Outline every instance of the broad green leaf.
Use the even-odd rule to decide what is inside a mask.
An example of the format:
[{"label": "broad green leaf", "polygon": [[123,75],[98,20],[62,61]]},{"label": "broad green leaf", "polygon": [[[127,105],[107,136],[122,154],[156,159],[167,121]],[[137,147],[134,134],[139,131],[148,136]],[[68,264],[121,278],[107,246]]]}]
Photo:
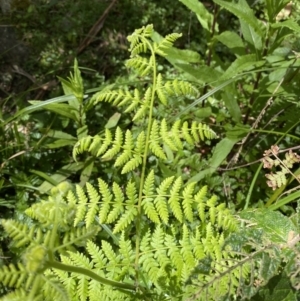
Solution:
[{"label": "broad green leaf", "polygon": [[55,130],[51,130],[47,131],[46,129],[40,131],[45,134],[49,137],[60,139],[63,139],[77,141],[76,137],[73,136],[67,133],[61,131]]},{"label": "broad green leaf", "polygon": [[249,221],[250,225],[253,224],[257,228],[261,229],[267,239],[274,243],[281,243],[283,244],[288,242],[289,232],[293,231],[298,234],[297,228],[288,217],[279,212],[268,209],[253,209],[251,210],[247,210],[240,213],[240,217],[245,220]]},{"label": "broad green leaf", "polygon": [[211,29],[211,25],[213,20],[213,15],[207,11],[207,10],[203,4],[197,0],[178,0],[181,2],[185,5],[193,12],[196,14],[199,21],[203,28],[204,28],[208,31],[212,30]]},{"label": "broad green leaf", "polygon": [[226,46],[230,49],[231,49],[234,55],[239,56],[245,55],[245,47],[244,43],[242,39],[237,33],[229,31],[226,31],[218,35],[213,38],[220,42]]},{"label": "broad green leaf", "polygon": [[233,147],[240,139],[234,139],[224,138],[218,143],[213,151],[212,156],[212,157],[209,162],[209,165],[215,170],[218,168],[227,157],[228,155],[231,151]]},{"label": "broad green leaf", "polygon": [[250,128],[248,125],[244,125],[244,124],[239,123],[233,126],[231,124],[225,125],[226,133],[226,137],[230,139],[241,139],[247,135],[250,130]]},{"label": "broad green leaf", "polygon": [[112,115],[108,121],[105,126],[105,128],[109,129],[115,127],[118,123],[121,116],[121,114],[120,113],[116,113]]},{"label": "broad green leaf", "polygon": [[89,179],[91,175],[94,165],[95,160],[93,159],[95,158],[91,157],[86,159],[84,168],[83,169],[80,176],[80,186],[82,186],[82,188]]},{"label": "broad green leaf", "polygon": [[51,188],[56,185],[52,185],[51,183],[52,182],[55,183],[60,183],[65,180],[74,173],[80,170],[84,167],[84,163],[80,162],[81,163],[71,163],[62,167],[62,168],[56,171],[56,173],[50,176],[51,179],[51,181],[50,183],[49,179],[42,183],[38,188],[38,190],[42,193],[48,193]]},{"label": "broad green leaf", "polygon": [[255,16],[253,11],[249,6],[246,0],[241,0],[237,3],[220,0],[213,0],[214,2],[229,11],[241,20],[242,20],[247,24],[253,28],[260,37],[262,37],[264,33],[263,26],[260,20],[258,20]]},{"label": "broad green leaf", "polygon": [[225,105],[234,121],[236,122],[240,122],[241,118],[241,113],[240,108],[238,104],[238,100],[236,91],[236,87],[233,84],[229,84],[231,85],[226,86],[223,91],[222,96],[223,102],[224,100]]},{"label": "broad green leaf", "polygon": [[262,39],[260,35],[256,33],[252,26],[242,20],[240,20],[241,28],[241,30],[243,37],[248,44],[251,51],[256,53],[257,58],[260,58],[263,45]]},{"label": "broad green leaf", "polygon": [[279,274],[281,275],[277,275],[270,279],[270,280],[267,285],[259,289],[258,293],[253,297],[252,296],[251,301],[260,301],[264,300],[281,301],[297,301],[296,291],[292,288],[290,281],[290,278],[284,273]]},{"label": "broad green leaf", "polygon": [[256,56],[253,54],[246,54],[248,55],[241,56],[236,59],[228,68],[225,72],[220,79],[221,80],[225,80],[231,78],[244,71],[246,71],[254,69],[257,67],[261,66],[266,62],[264,61],[258,61],[256,60]]},{"label": "broad green leaf", "polygon": [[[52,104],[45,105],[43,109],[53,112],[57,114],[71,119],[75,121],[77,121],[77,116],[75,116],[79,114],[75,114],[74,108],[70,107],[70,105],[66,104],[59,104],[56,103]],[[37,104],[41,102],[42,101],[29,101],[29,103],[33,104]]]},{"label": "broad green leaf", "polygon": [[298,33],[300,32],[300,27],[294,20],[290,19],[285,21],[272,24],[272,28],[279,28],[286,27]]},{"label": "broad green leaf", "polygon": [[86,137],[88,133],[88,129],[87,125],[86,125],[82,126],[83,127],[77,129],[77,135],[78,139],[80,139]]},{"label": "broad green leaf", "polygon": [[42,101],[34,104],[23,109],[19,111],[10,118],[4,121],[1,125],[4,126],[17,118],[33,112],[39,110],[44,109],[47,105],[56,103],[67,102],[71,100],[76,100],[75,96],[73,95],[69,95],[65,96],[60,96],[46,101]]},{"label": "broad green leaf", "polygon": [[213,152],[212,157],[209,161],[209,165],[210,167],[200,172],[191,178],[188,182],[188,183],[193,182],[197,182],[201,180],[205,177],[214,173],[226,158],[231,151],[233,147],[239,140],[240,139],[232,139],[224,138],[217,144]]},{"label": "broad green leaf", "polygon": [[192,65],[183,63],[178,63],[174,65],[176,66],[175,67],[182,71],[183,71],[188,75],[192,77],[192,79],[203,84],[204,83],[211,83],[216,81],[220,78],[222,74],[221,72],[216,70],[211,67],[205,65],[193,67]]},{"label": "broad green leaf", "polygon": [[59,139],[57,140],[52,143],[47,144],[47,147],[52,149],[59,148],[70,145],[72,146],[76,143],[75,142],[67,139]]},{"label": "broad green leaf", "polygon": [[54,186],[56,186],[60,183],[58,182],[54,179],[45,173],[41,171],[34,170],[30,170],[30,172],[39,176]]}]

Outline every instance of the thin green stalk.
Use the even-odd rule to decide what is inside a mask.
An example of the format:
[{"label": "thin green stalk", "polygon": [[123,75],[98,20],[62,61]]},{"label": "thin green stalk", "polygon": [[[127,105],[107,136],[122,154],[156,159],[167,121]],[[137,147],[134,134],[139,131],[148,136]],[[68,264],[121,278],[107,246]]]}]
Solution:
[{"label": "thin green stalk", "polygon": [[105,285],[109,285],[116,288],[125,289],[133,291],[136,291],[137,287],[134,285],[127,283],[122,283],[107,279],[102,277],[88,269],[83,268],[81,267],[77,267],[64,264],[54,260],[51,260],[46,263],[45,267],[48,268],[52,268],[57,269],[68,272],[81,274],[91,278]]},{"label": "thin green stalk", "polygon": [[156,59],[154,51],[150,42],[145,39],[144,40],[148,45],[151,52],[151,56],[153,57],[153,71],[152,92],[150,106],[149,111],[148,124],[146,136],[145,147],[143,157],[143,161],[141,174],[140,178],[139,191],[138,203],[137,207],[138,215],[136,219],[136,253],[135,260],[136,278],[137,283],[138,281],[138,264],[139,258],[140,238],[141,232],[140,227],[141,217],[143,188],[145,177],[147,161],[147,157],[149,148],[149,143],[152,124],[153,114],[153,110],[155,95],[155,89],[157,77],[156,70]]}]

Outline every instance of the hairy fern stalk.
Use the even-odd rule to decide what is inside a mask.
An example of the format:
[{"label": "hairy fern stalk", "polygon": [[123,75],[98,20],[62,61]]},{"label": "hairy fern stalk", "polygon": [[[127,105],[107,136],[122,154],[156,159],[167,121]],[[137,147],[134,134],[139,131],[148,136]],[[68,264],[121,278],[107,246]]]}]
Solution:
[{"label": "hairy fern stalk", "polygon": [[[167,106],[169,97],[198,96],[198,90],[188,82],[178,80],[168,81],[157,71],[156,56],[164,56],[180,34],[169,34],[158,43],[152,42],[153,27],[149,25],[135,31],[129,38],[131,56],[126,65],[141,77],[150,77],[152,82],[143,90],[135,89],[103,90],[92,97],[89,105],[95,105],[100,102],[109,102],[124,112],[133,114],[132,121],[140,127],[139,133],[117,127],[115,130],[105,129],[104,135],[86,136],[80,139],[74,147],[73,156],[85,152],[109,162],[129,179],[126,184],[113,180],[109,182],[99,178],[97,187],[87,183],[84,187],[63,183],[52,190],[49,199],[33,205],[25,212],[34,222],[29,225],[12,220],[2,220],[2,225],[14,241],[15,246],[24,250],[21,262],[1,268],[0,279],[9,289],[7,295],[0,300],[81,300],[188,300],[211,300],[234,292],[239,281],[241,269],[231,264],[229,278],[222,272],[231,255],[223,249],[225,237],[237,229],[237,221],[223,203],[219,205],[216,196],[207,196],[207,186],[201,187],[195,182],[185,183],[181,176],[175,175],[162,178],[149,167],[149,156],[154,157],[159,161],[167,161],[170,153],[179,153],[188,146],[197,144],[201,141],[216,138],[216,134],[206,124],[177,120],[170,125],[167,118],[158,118],[154,109],[157,104]],[[212,283],[202,296],[199,291],[201,285]],[[212,282],[212,271],[217,275],[218,281]],[[247,266],[242,272],[247,276]],[[82,95],[75,95],[82,101]],[[77,78],[80,70],[76,70]]]}]

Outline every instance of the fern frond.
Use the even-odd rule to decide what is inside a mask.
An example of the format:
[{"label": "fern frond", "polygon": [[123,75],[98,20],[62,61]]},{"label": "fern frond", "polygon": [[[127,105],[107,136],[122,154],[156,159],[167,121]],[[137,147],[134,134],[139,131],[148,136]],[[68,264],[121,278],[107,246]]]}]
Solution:
[{"label": "fern frond", "polygon": [[73,245],[80,246],[85,246],[87,241],[90,239],[94,238],[100,230],[101,229],[97,226],[91,226],[88,228],[84,227],[78,228],[74,228],[70,231],[67,232],[64,236],[62,242],[63,243],[54,249],[58,250],[62,251],[65,248],[69,248]]},{"label": "fern frond", "polygon": [[157,76],[156,89],[156,91],[158,98],[163,105],[167,105],[167,98],[164,90],[165,90],[163,86],[162,76],[160,72]]},{"label": "fern frond", "polygon": [[108,215],[106,222],[109,223],[113,223],[124,210],[124,195],[120,186],[115,183],[113,183],[113,187],[114,201],[113,208]]},{"label": "fern frond", "polygon": [[[83,189],[78,185],[76,185],[77,202],[77,208],[74,222],[74,226],[77,226],[80,221],[82,221],[85,215],[87,208],[87,202],[88,200]],[[75,197],[75,195],[71,196],[74,197]],[[71,193],[70,195],[72,195]]]},{"label": "fern frond", "polygon": [[114,139],[112,148],[106,151],[104,155],[102,155],[102,159],[109,160],[113,158],[114,156],[120,152],[123,142],[123,133],[119,126],[117,128],[115,134],[115,139]]},{"label": "fern frond", "polygon": [[152,88],[150,87],[148,87],[144,95],[144,97],[140,106],[140,107],[135,114],[132,120],[135,121],[136,121],[141,118],[144,117],[145,114],[149,109],[152,96]]},{"label": "fern frond", "polygon": [[162,56],[166,56],[166,52],[165,54],[164,50],[167,50],[171,48],[176,40],[182,36],[182,34],[174,33],[167,35],[166,37],[159,42],[159,44],[156,44],[156,47],[154,49],[156,53]]},{"label": "fern frond", "polygon": [[70,297],[63,284],[56,279],[52,279],[51,277],[43,277],[44,281],[42,289],[45,301],[53,301],[51,300],[63,301],[70,300],[69,297]]},{"label": "fern frond", "polygon": [[[153,27],[153,25],[148,25],[136,30],[135,30],[133,34],[127,37],[128,41],[130,42],[130,46],[129,50],[133,56],[134,55],[141,53],[140,52],[144,50],[146,51],[148,47],[147,46],[146,39],[150,37],[153,33],[154,32]],[[142,44],[142,46],[139,45]]]},{"label": "fern frond", "polygon": [[73,149],[72,154],[73,159],[76,161],[76,158],[78,154],[80,154],[89,149],[90,145],[92,141],[92,137],[91,136],[87,136],[82,138],[74,145]]},{"label": "fern frond", "polygon": [[62,271],[60,270],[54,269],[50,271],[45,272],[46,276],[50,275],[50,276],[54,275],[54,277],[56,277],[63,286],[66,294],[67,294],[67,298],[66,296],[65,300],[75,300],[76,286],[76,280],[72,277],[71,277],[69,272]]},{"label": "fern frond", "polygon": [[[176,141],[175,143],[172,138],[172,134],[169,132],[166,120],[164,118],[161,123],[160,132],[160,134],[164,143],[168,145],[172,151],[178,151],[178,149],[176,145]],[[181,145],[182,147],[182,144]]]},{"label": "fern frond", "polygon": [[174,177],[169,177],[164,180],[157,189],[157,195],[154,201],[155,206],[160,217],[165,224],[168,224],[169,217],[169,213],[167,204],[167,200],[166,198],[168,194],[169,193],[167,193],[174,179]]},{"label": "fern frond", "polygon": [[42,296],[40,295],[35,296],[32,300],[32,298],[24,289],[20,288],[21,289],[18,289],[5,295],[5,296],[0,299],[2,301],[38,301],[42,301]]},{"label": "fern frond", "polygon": [[99,156],[105,152],[112,142],[112,135],[110,131],[108,130],[110,129],[106,129],[105,132],[105,137],[101,146],[97,152],[96,156]]},{"label": "fern frond", "polygon": [[102,139],[99,135],[95,135],[97,136],[94,136],[90,145],[88,149],[88,153],[89,152],[94,156],[96,156],[99,149],[100,149],[103,139],[103,137]]},{"label": "fern frond", "polygon": [[188,82],[176,79],[172,81],[166,81],[162,88],[162,90],[166,92],[169,96],[178,96],[197,97],[199,94],[199,92],[197,88]]},{"label": "fern frond", "polygon": [[137,209],[133,206],[125,206],[127,207],[125,213],[123,213],[122,217],[119,219],[114,228],[113,233],[117,233],[123,231],[129,224],[133,222],[134,219],[138,212],[137,213]]},{"label": "fern frond", "polygon": [[178,149],[183,149],[183,145],[180,138],[181,136],[180,134],[181,120],[177,120],[173,125],[171,131],[171,138],[174,143]]},{"label": "fern frond", "polygon": [[135,257],[135,253],[132,248],[131,242],[130,240],[126,240],[125,237],[124,233],[122,233],[119,243],[121,260],[122,264],[121,272],[119,277],[122,278],[126,276],[127,279],[131,276],[135,276],[136,270],[135,272],[134,265],[133,265]]},{"label": "fern frond", "polygon": [[[76,290],[76,294],[78,298],[78,299],[83,301],[87,300],[88,294],[88,290],[89,278],[84,275],[78,274],[74,274],[74,275],[77,279]],[[69,252],[69,257],[72,262],[72,265],[88,269],[88,270],[92,270],[93,265],[92,264],[88,258],[82,254],[78,252],[77,253]]]},{"label": "fern frond", "polygon": [[129,182],[126,187],[126,191],[127,199],[125,203],[126,203],[126,210],[116,224],[113,232],[116,233],[123,231],[127,225],[131,223],[134,219],[137,214],[137,210],[136,205],[138,201],[138,198],[135,183],[131,182]]},{"label": "fern frond", "polygon": [[[128,106],[124,112],[129,112],[136,108],[138,105],[142,103],[142,101],[140,97],[139,90],[137,89],[134,90],[134,95],[132,99],[130,104]],[[126,103],[123,101],[118,105],[120,106]]]},{"label": "fern frond", "polygon": [[151,221],[155,223],[160,224],[160,220],[158,215],[154,207],[154,205],[153,198],[145,197],[142,202],[143,210],[144,208],[145,213]]},{"label": "fern frond", "polygon": [[134,147],[133,137],[132,136],[131,131],[127,130],[125,134],[125,143],[123,147],[123,151],[119,157],[116,160],[114,164],[115,167],[124,165],[132,156],[132,151]]},{"label": "fern frond", "polygon": [[120,262],[120,258],[114,251],[111,245],[111,244],[106,241],[102,240],[101,243],[101,249],[106,258],[107,258],[108,262],[105,268],[106,268],[106,270],[113,279],[120,280],[115,276],[119,275],[119,274],[121,270]]},{"label": "fern frond", "polygon": [[21,247],[27,244],[32,243],[35,241],[35,236],[36,228],[34,227],[29,228],[27,225],[17,221],[13,220],[1,220],[1,223],[7,234],[14,240],[16,248],[17,247]]},{"label": "fern frond", "polygon": [[89,197],[89,200],[87,212],[85,219],[86,227],[88,228],[94,221],[96,215],[99,210],[98,204],[100,197],[100,196],[97,191],[90,183],[86,183],[87,192]]},{"label": "fern frond", "polygon": [[164,152],[162,147],[159,144],[160,137],[159,134],[159,128],[157,123],[156,120],[154,120],[152,125],[150,137],[149,147],[154,154],[161,159],[165,160],[166,158],[166,156]]},{"label": "fern frond", "polygon": [[[190,237],[190,233],[186,225],[184,223],[183,225],[183,230],[182,239],[180,240],[180,244],[182,248],[181,251],[185,264],[186,265],[188,269],[193,269],[195,266],[195,259],[193,253],[193,246],[191,243]],[[181,280],[185,281],[188,280],[186,279],[188,278],[184,279]]]},{"label": "fern frond", "polygon": [[18,288],[25,282],[28,281],[29,275],[30,277],[29,272],[23,264],[19,263],[18,262],[17,267],[13,264],[8,264],[10,265],[1,267],[0,272],[0,281],[5,285],[9,287],[13,287]]},{"label": "fern frond", "polygon": [[139,76],[145,76],[149,74],[153,69],[154,66],[152,57],[150,57],[150,59],[145,58],[138,55],[137,55],[132,58],[128,60],[127,59],[126,65],[128,68],[132,68],[136,71]]},{"label": "fern frond", "polygon": [[193,222],[193,210],[192,206],[194,202],[193,193],[196,182],[191,182],[193,183],[188,184],[184,190],[183,193],[183,199],[182,204],[185,218],[190,222]]},{"label": "fern frond", "polygon": [[98,183],[100,192],[102,197],[102,203],[100,207],[99,218],[101,223],[105,223],[108,213],[110,209],[112,198],[113,197],[108,187],[108,184],[104,181],[102,179],[98,179]]},{"label": "fern frond", "polygon": [[181,190],[182,184],[182,178],[180,177],[178,177],[174,182],[170,192],[170,197],[168,201],[169,204],[172,211],[174,215],[178,221],[182,222],[183,216],[182,210],[180,204],[180,200],[179,191]]}]

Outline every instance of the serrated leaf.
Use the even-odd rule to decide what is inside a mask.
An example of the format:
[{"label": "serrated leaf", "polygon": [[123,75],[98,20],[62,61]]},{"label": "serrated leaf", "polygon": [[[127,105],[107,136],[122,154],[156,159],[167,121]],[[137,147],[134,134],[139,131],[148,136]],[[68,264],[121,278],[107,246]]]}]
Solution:
[{"label": "serrated leaf", "polygon": [[241,212],[240,217],[250,222],[251,224],[254,223],[256,228],[260,228],[263,232],[266,237],[271,241],[275,243],[287,243],[289,234],[292,230],[297,234],[297,228],[289,218],[281,213],[280,212],[267,209],[259,209],[255,210],[249,210]]},{"label": "serrated leaf", "polygon": [[204,28],[208,31],[212,30],[211,29],[211,25],[213,20],[213,15],[210,13],[209,12],[203,4],[197,0],[178,0],[181,2],[185,5],[193,12],[196,14],[199,21],[203,28]]}]

